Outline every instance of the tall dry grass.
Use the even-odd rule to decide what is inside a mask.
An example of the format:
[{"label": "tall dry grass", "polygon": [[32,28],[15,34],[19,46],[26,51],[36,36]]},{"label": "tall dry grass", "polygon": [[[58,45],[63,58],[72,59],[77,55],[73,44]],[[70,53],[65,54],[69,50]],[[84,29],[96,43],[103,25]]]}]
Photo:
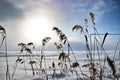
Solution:
[{"label": "tall dry grass", "polygon": [[0,33],[2,36],[2,41],[0,45],[0,49],[2,46],[4,42],[5,49],[4,47],[5,51],[6,57],[6,68],[7,66],[6,71],[6,80],[10,80],[10,76],[9,67],[8,60],[7,47],[7,39],[6,34],[7,36],[5,28],[0,25]]}]

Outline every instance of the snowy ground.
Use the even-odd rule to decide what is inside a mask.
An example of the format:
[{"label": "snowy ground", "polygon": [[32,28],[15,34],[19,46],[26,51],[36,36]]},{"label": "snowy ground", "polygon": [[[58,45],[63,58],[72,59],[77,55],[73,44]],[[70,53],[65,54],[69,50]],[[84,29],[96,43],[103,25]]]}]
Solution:
[{"label": "snowy ground", "polygon": [[[90,80],[86,77],[82,78],[84,77],[82,76],[80,71],[79,68],[76,68],[77,72],[78,70],[78,75],[80,76],[75,75],[77,74],[75,73],[72,74],[69,70],[67,71],[63,74],[61,74],[61,68],[57,65],[58,63],[58,56],[54,53],[50,53],[46,54],[49,55],[45,57],[46,59],[46,67],[47,65],[46,69],[47,73],[49,79],[47,80]],[[17,67],[15,71],[15,73],[13,79],[14,80],[46,80],[46,74],[42,74],[40,69],[39,68],[38,64],[34,65],[35,70],[35,74],[33,77],[32,72],[32,70],[30,64],[27,63],[23,64],[18,63]],[[78,62],[79,62],[80,67],[85,74],[90,75],[89,72],[88,68],[82,68],[82,65],[88,63],[88,61],[86,57],[85,52],[81,52],[83,51],[79,52],[78,52],[75,54]],[[5,74],[6,72],[6,61],[4,56],[2,57],[0,57],[0,80],[6,80]],[[10,56],[8,57],[9,61],[9,67],[10,75],[12,76],[13,73],[15,68],[14,69],[15,62],[17,58],[17,56]],[[53,66],[52,65],[52,62],[54,61],[55,65],[56,73],[54,77],[52,79],[53,69],[49,67]],[[113,80],[113,79],[109,73],[109,71],[107,75],[107,71],[106,74],[104,76],[104,80]],[[120,67],[119,62],[120,61],[118,58],[118,60],[116,59],[117,68],[119,68]],[[75,62],[75,61],[72,55],[71,56],[71,61],[74,62]],[[22,57],[21,56],[22,60],[24,58],[25,60],[29,60],[28,58]],[[35,56],[33,59],[37,61],[37,58],[39,57]],[[96,64],[98,61],[98,57],[95,58]],[[102,60],[102,54],[101,56],[101,62]],[[120,75],[118,74],[117,74],[118,78]],[[120,72],[118,71],[117,71],[118,73]],[[12,55],[11,53],[10,55]],[[44,65],[44,63],[42,64]],[[42,67],[44,68],[44,66]]]}]

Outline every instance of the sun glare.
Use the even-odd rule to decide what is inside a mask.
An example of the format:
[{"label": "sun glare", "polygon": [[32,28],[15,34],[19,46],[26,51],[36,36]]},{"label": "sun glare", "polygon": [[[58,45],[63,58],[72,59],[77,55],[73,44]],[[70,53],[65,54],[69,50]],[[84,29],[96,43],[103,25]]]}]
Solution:
[{"label": "sun glare", "polygon": [[40,42],[41,44],[41,40],[46,37],[49,36],[51,37],[52,35],[52,25],[53,23],[47,18],[43,16],[41,17],[34,17],[27,20],[26,21],[24,25],[27,26],[23,29],[25,30],[24,33],[25,31],[24,36],[27,40],[28,41],[32,41],[39,44]]}]

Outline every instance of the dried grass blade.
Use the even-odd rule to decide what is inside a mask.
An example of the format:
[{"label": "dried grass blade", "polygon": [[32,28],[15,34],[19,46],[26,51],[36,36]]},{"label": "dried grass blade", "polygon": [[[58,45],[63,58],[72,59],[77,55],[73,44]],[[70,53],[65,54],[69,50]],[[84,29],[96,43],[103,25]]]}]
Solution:
[{"label": "dried grass blade", "polygon": [[99,74],[99,79],[102,80],[103,70],[101,67]]},{"label": "dried grass blade", "polygon": [[108,34],[109,33],[105,33],[105,35],[103,39],[102,45],[103,47],[103,45]]},{"label": "dried grass blade", "polygon": [[55,64],[56,63],[52,62],[52,67],[55,68]]},{"label": "dried grass blade", "polygon": [[0,45],[0,49],[2,46],[6,36],[4,36]]},{"label": "dried grass blade", "polygon": [[107,56],[107,60],[108,64],[110,67],[112,71],[112,75],[115,76],[116,70],[115,71],[115,66],[113,60],[110,59],[109,56]]},{"label": "dried grass blade", "polygon": [[87,49],[90,53],[90,49],[88,43],[88,39],[86,35],[85,34],[86,46]]}]

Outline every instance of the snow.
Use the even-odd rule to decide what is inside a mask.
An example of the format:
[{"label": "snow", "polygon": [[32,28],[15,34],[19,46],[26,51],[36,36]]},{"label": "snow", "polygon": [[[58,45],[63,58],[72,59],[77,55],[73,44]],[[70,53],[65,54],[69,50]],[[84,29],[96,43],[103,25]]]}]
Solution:
[{"label": "snow", "polygon": [[[80,71],[79,68],[73,69],[76,70],[78,73],[73,72],[73,75],[70,71],[70,69],[66,69],[66,71],[64,72],[62,72],[60,67],[58,65],[58,56],[54,53],[52,52],[48,54],[47,55],[45,58],[46,66],[47,66],[45,70],[44,62],[42,67],[47,73],[48,79],[51,80],[89,80],[88,78],[84,76],[84,77],[82,76]],[[32,70],[30,64],[27,62],[29,62],[29,58],[25,57],[20,57],[25,60],[27,61],[25,62],[27,63],[23,64],[18,63],[16,69],[16,71],[14,66],[16,62],[16,60],[18,56],[13,56],[15,57],[10,56],[8,57],[9,63],[9,68],[11,79],[12,77],[12,75],[15,69],[15,73],[12,80],[46,80],[46,73],[42,73],[40,69],[39,68],[39,63],[38,63],[35,65],[33,65],[35,73],[35,75],[32,74]],[[84,74],[89,75],[90,75],[89,73],[89,69],[87,68],[82,68],[82,65],[86,63],[88,63],[88,61],[85,54],[84,53],[86,52],[75,53],[78,62],[79,62],[80,67],[84,73]],[[6,75],[6,62],[5,57],[0,57],[0,80],[6,80],[5,73]],[[106,72],[106,74],[104,74],[103,80],[114,80],[114,77],[109,72]],[[52,77],[53,73],[52,63],[54,60],[55,65],[55,69],[56,71],[54,77]],[[116,59],[117,68],[119,68],[120,67],[119,62],[120,60],[118,59]],[[118,73],[120,73],[119,69],[116,70],[118,70],[116,75],[115,77],[120,78],[120,74]],[[35,57],[31,59],[38,61],[38,57],[36,56],[33,56]],[[76,61],[74,59],[71,55],[70,58],[71,56],[71,61],[74,62]],[[108,66],[106,64],[106,67],[110,70]],[[49,56],[51,55],[55,55],[57,56]],[[98,61],[99,60],[96,60],[96,64]],[[67,65],[69,64],[67,63],[66,63]],[[11,53],[10,55],[12,55]],[[68,67],[70,67],[69,65]]]}]

